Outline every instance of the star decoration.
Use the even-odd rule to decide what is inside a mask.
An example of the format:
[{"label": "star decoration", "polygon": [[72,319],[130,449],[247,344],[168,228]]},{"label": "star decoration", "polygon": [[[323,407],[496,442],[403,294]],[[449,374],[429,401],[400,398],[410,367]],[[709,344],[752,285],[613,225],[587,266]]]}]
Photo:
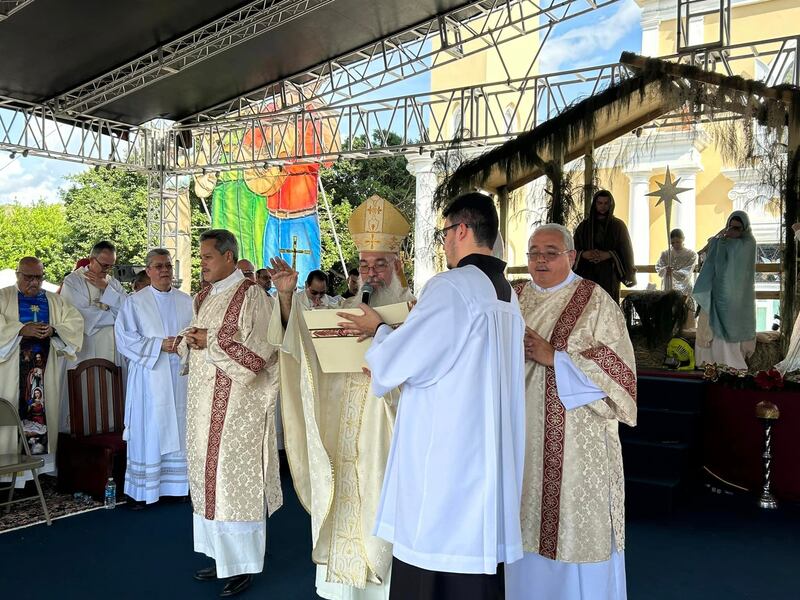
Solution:
[{"label": "star decoration", "polygon": [[679,176],[673,183],[670,172],[669,167],[667,167],[664,183],[656,182],[659,187],[658,191],[647,193],[646,196],[657,197],[660,199],[656,202],[656,206],[664,201],[666,207],[671,206],[672,200],[679,202],[678,194],[688,191],[692,188],[683,188],[677,187],[681,179]]}]

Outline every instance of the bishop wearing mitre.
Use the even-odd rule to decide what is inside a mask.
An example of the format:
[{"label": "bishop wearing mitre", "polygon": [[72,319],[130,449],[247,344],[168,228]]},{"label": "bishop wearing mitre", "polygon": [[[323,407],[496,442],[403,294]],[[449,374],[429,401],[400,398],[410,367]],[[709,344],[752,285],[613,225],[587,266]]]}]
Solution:
[{"label": "bishop wearing mitre", "polygon": [[[375,397],[370,390],[370,377],[362,372],[335,374],[323,373],[303,317],[303,308],[294,293],[298,274],[280,259],[273,259],[273,282],[279,294],[279,303],[274,310],[269,332],[271,342],[280,346],[281,400],[285,446],[295,488],[302,504],[312,516],[312,559],[317,565],[317,592],[322,598],[342,600],[382,600],[388,597],[392,553],[390,545],[372,534],[395,417],[399,390],[395,388],[382,397]],[[360,290],[355,296],[346,300],[341,308],[358,307],[367,284],[372,288],[369,304],[374,307],[412,301],[413,297],[404,283],[399,253],[402,242],[409,232],[411,226],[397,208],[378,196],[372,196],[354,210],[349,223],[352,238],[359,252]]]}]

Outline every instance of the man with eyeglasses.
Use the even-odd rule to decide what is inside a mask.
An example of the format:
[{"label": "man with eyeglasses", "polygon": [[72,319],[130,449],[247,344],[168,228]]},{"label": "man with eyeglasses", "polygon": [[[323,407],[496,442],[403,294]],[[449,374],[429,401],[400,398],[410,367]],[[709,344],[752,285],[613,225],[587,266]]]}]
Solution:
[{"label": "man with eyeglasses", "polygon": [[[84,360],[103,358],[123,367],[123,380],[126,375],[126,362],[117,350],[114,335],[114,325],[117,315],[127,296],[120,282],[112,277],[111,273],[116,261],[116,248],[110,241],[100,241],[94,245],[90,253],[90,261],[87,266],[78,268],[67,276],[64,280],[61,292],[62,297],[75,306],[84,318],[84,339],[82,347],[75,360],[68,363],[67,368],[71,369]],[[67,394],[65,389],[62,393],[62,431],[69,432],[69,403]]]},{"label": "man with eyeglasses", "polygon": [[375,535],[393,544],[391,600],[501,600],[504,596],[504,566],[522,558],[519,512],[525,437],[523,323],[516,297],[504,275],[505,263],[491,254],[498,234],[498,215],[492,199],[482,193],[460,195],[443,212],[444,226],[438,233],[450,270],[430,278],[405,322],[395,330],[383,324],[379,315],[365,305],[364,316],[348,316],[341,327],[374,338],[365,358],[371,371],[371,392],[377,396],[402,385],[396,424],[374,528]]},{"label": "man with eyeglasses", "polygon": [[[316,582],[317,594],[325,599],[385,600],[390,586],[391,546],[373,535],[372,530],[394,423],[399,390],[393,389],[376,396],[369,390],[370,377],[364,373],[323,373],[302,314],[302,307],[297,296],[292,297],[298,274],[283,260],[273,259],[273,280],[278,292],[280,305],[275,309],[270,327],[270,341],[281,346],[281,395],[285,445],[296,489],[303,505],[312,512],[312,559],[318,565]],[[349,227],[354,242],[359,251],[359,271],[362,284],[373,286],[370,305],[379,306],[412,301],[413,297],[400,280],[401,265],[399,250],[411,227],[398,209],[378,196],[372,196],[352,212]],[[360,305],[362,295],[359,289],[354,297],[345,300],[342,306],[350,309]]]},{"label": "man with eyeglasses", "polygon": [[303,310],[324,309],[336,307],[339,303],[333,298],[327,294],[328,282],[326,274],[320,270],[313,270],[308,273],[304,288],[296,293],[297,298]]},{"label": "man with eyeglasses", "polygon": [[189,295],[173,287],[173,266],[170,254],[166,249],[158,248],[148,252],[145,262],[150,285],[129,297],[120,311],[115,324],[116,345],[128,360],[124,438],[127,442],[127,458],[124,491],[132,500],[134,509],[157,502],[161,496],[188,496],[186,438],[187,376],[181,373],[180,359],[177,353],[178,333],[189,325],[192,318],[192,300]]},{"label": "man with eyeglasses", "polygon": [[[26,257],[20,260],[16,272],[17,284],[0,289],[0,397],[18,403],[20,415],[26,435],[40,451],[54,454],[57,446],[61,389],[64,385],[64,361],[75,356],[83,341],[83,320],[80,313],[60,296],[42,289],[44,277],[43,264],[36,257]],[[17,452],[15,436],[11,447],[5,447],[0,441],[0,454]],[[10,435],[5,441],[11,442]]]},{"label": "man with eyeglasses", "polygon": [[636,369],[632,346],[620,306],[598,285],[572,272],[576,253],[570,233],[563,225],[547,224],[537,228],[529,240],[528,269],[533,281],[516,287],[525,324],[526,448],[521,514],[524,558],[506,568],[506,595],[509,600],[544,598],[551,600],[620,600],[626,597],[624,557],[624,481],[618,422],[633,426],[636,422]]}]

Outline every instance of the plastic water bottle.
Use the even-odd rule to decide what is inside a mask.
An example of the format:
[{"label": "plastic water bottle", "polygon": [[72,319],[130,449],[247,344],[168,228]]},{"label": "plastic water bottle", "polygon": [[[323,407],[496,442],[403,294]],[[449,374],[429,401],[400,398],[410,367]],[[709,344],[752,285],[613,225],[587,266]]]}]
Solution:
[{"label": "plastic water bottle", "polygon": [[113,478],[110,477],[105,487],[104,500],[105,500],[104,507],[106,509],[114,509],[116,505],[116,485]]}]

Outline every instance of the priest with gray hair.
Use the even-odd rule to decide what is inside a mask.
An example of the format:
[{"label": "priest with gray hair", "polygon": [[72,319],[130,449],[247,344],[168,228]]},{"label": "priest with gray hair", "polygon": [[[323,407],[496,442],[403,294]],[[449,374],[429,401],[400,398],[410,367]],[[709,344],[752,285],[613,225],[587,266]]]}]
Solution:
[{"label": "priest with gray hair", "polygon": [[624,556],[624,481],[618,422],[633,426],[636,422],[636,369],[633,350],[622,313],[616,302],[597,284],[581,277],[571,270],[577,255],[571,234],[562,225],[550,223],[536,229],[528,242],[528,269],[533,281],[515,287],[525,324],[526,442],[521,517],[524,558],[506,568],[506,597],[510,600],[545,597],[549,600],[623,600],[626,596]]},{"label": "priest with gray hair", "polygon": [[178,333],[190,324],[192,316],[192,297],[173,286],[173,265],[169,250],[158,248],[147,253],[145,262],[150,284],[130,296],[119,312],[115,325],[116,345],[128,361],[128,372],[123,439],[127,440],[127,459],[124,490],[138,508],[158,501],[161,496],[188,496],[188,484],[186,454],[186,419],[187,377],[180,374],[180,359],[177,353]]}]

